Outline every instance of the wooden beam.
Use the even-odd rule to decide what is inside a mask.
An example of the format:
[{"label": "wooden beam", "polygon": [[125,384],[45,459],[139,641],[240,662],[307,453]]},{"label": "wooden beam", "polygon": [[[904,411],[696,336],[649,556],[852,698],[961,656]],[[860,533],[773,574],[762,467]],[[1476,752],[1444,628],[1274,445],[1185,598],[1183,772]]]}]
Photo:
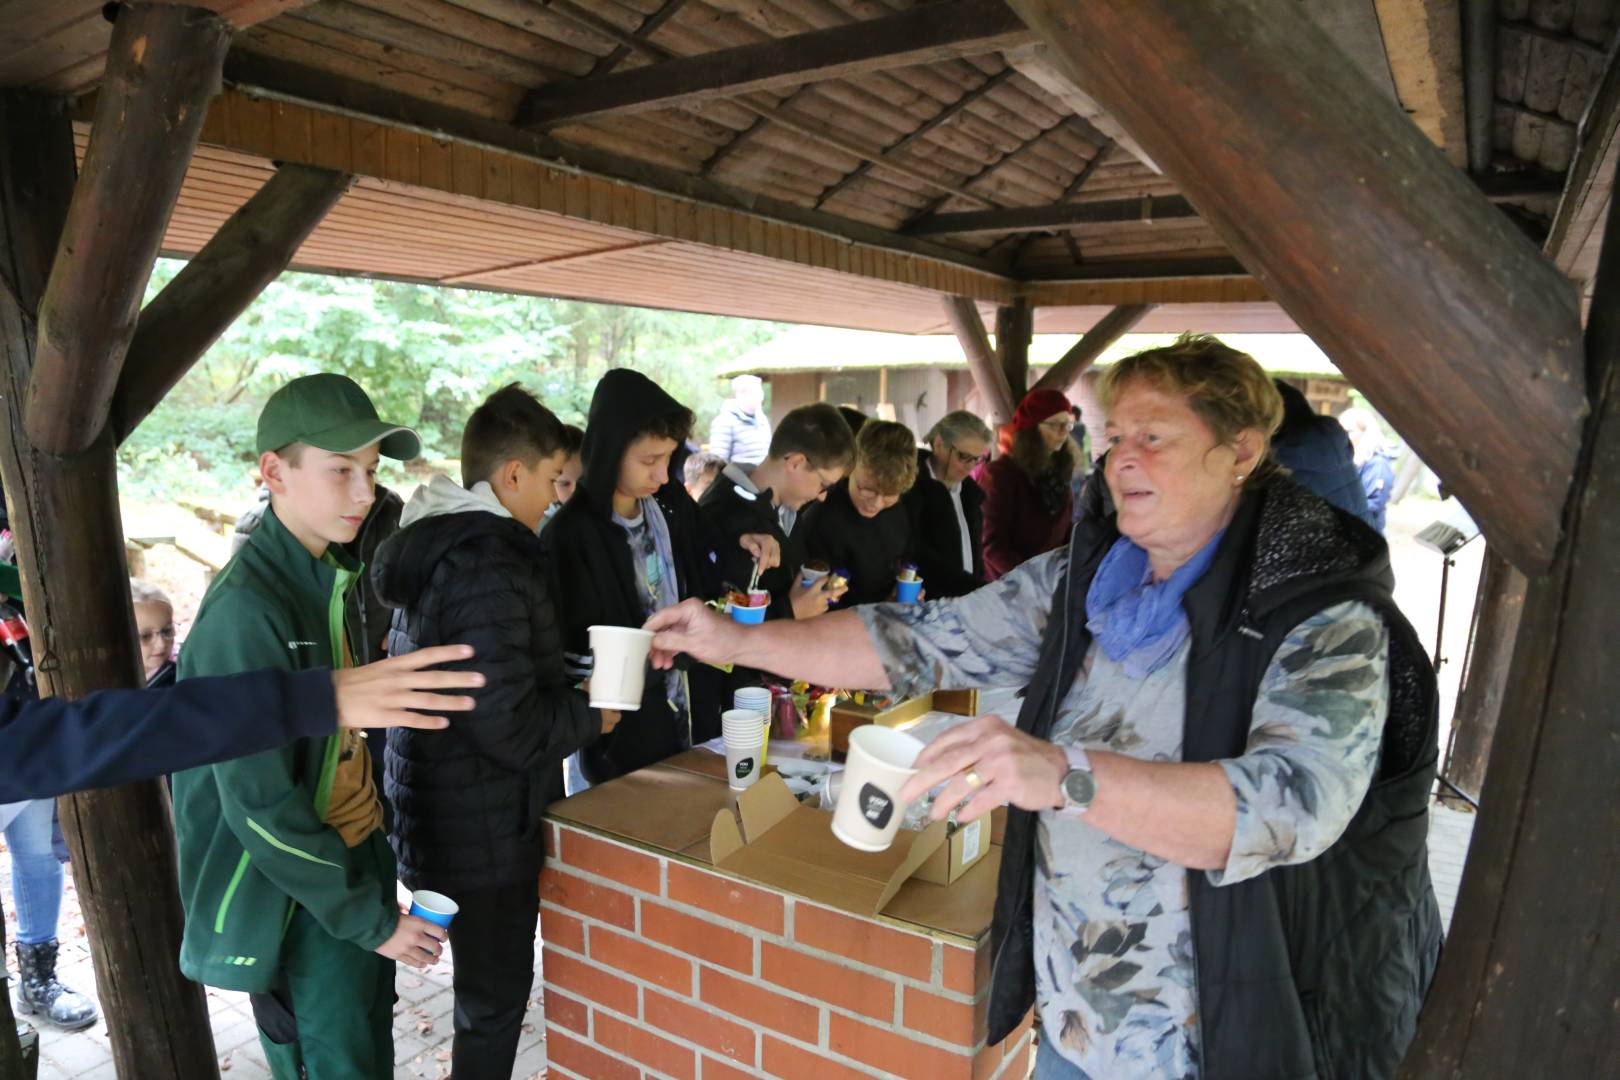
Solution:
[{"label": "wooden beam", "polygon": [[[1495,737],[1452,927],[1413,1047],[1400,1074],[1405,1080],[1445,1080],[1465,1076],[1609,1076],[1620,1052],[1620,1028],[1615,1019],[1615,991],[1620,982],[1620,935],[1614,934],[1615,897],[1620,896],[1620,684],[1620,665],[1602,659],[1602,647],[1620,637],[1620,560],[1613,556],[1620,547],[1620,322],[1588,329],[1589,366],[1601,379],[1568,509],[1568,531],[1550,571],[1529,581],[1499,728]],[[1620,213],[1610,209],[1593,305],[1620,306]]]},{"label": "wooden beam", "polygon": [[520,125],[537,127],[691,104],[721,98],[992,52],[1031,40],[1028,33],[1001,0],[943,0],[892,15],[674,60],[610,76],[537,88],[527,97],[520,112]]},{"label": "wooden beam", "polygon": [[141,312],[119,378],[109,414],[116,442],[124,441],[245,309],[289,265],[299,247],[353,183],[353,175],[301,165],[284,165],[238,210]]},{"label": "wooden beam", "polygon": [[908,223],[905,228],[907,235],[923,236],[1005,234],[1046,231],[1082,225],[1137,222],[1151,225],[1154,221],[1198,217],[1197,211],[1181,196],[1145,197],[1080,203],[1060,203],[1048,206],[1007,208],[995,210],[932,214]]},{"label": "wooden beam", "polygon": [[561,264],[574,265],[599,260],[603,258],[663,245],[670,242],[662,239],[614,245],[610,247],[570,253],[538,259],[524,260],[438,278],[438,284],[451,285],[474,282],[481,278],[543,267],[553,268]]},{"label": "wooden beam", "polygon": [[1494,149],[1496,49],[1496,29],[1499,8],[1496,0],[1460,0],[1467,141],[1467,168],[1472,175],[1481,176],[1489,172]]},{"label": "wooden beam", "polygon": [[1055,389],[1066,393],[1103,352],[1133,328],[1155,308],[1154,303],[1116,306],[1082,336],[1037,382],[1032,390]]},{"label": "wooden beam", "polygon": [[883,150],[880,162],[866,161],[822,192],[815,203],[818,210],[845,189],[868,174],[874,166],[890,159],[918,143],[930,133],[1004,83],[1016,72],[1009,66],[990,76],[977,86],[967,91],[954,102],[946,106],[927,121]]},{"label": "wooden beam", "polygon": [[[1117,144],[1113,139],[1109,139],[1098,147],[1091,158],[1082,165],[1057,202],[1066,203],[1073,199],[1101,166]],[[1031,236],[1019,240],[1009,256],[1013,266],[1017,268],[1026,250],[1038,238]],[[1083,263],[1082,253],[1077,241],[1071,232],[1063,232],[1064,239],[1075,265]]]},{"label": "wooden beam", "polygon": [[1223,0],[1204,18],[1189,20],[1176,0],[1093,0],[1079,7],[1056,0],[1009,0],[1047,41],[1068,74],[1114,113],[1181,188],[1236,256],[1462,499],[1491,542],[1522,570],[1545,569],[1555,550],[1586,409],[1578,311],[1574,290],[1541,255],[1290,0]]},{"label": "wooden beam", "polygon": [[1579,146],[1566,176],[1566,187],[1547,239],[1546,250],[1563,273],[1585,277],[1590,271],[1582,267],[1586,254],[1595,249],[1620,167],[1620,53],[1611,53],[1606,73],[1579,127]]},{"label": "wooden beam", "polygon": [[1493,550],[1487,550],[1477,593],[1467,659],[1460,692],[1452,720],[1450,742],[1443,770],[1445,778],[1477,801],[1482,792],[1490,752],[1501,713],[1517,635],[1524,607],[1527,580]]},{"label": "wooden beam", "polygon": [[1229,256],[1200,256],[1183,258],[1173,257],[1105,260],[1025,275],[1024,281],[1043,283],[1112,281],[1141,281],[1155,279],[1178,279],[1214,277],[1251,278],[1250,271],[1239,261]]},{"label": "wooden beam", "polygon": [[316,69],[235,50],[225,59],[226,82],[259,97],[306,106],[324,112],[503,152],[568,173],[593,175],[681,200],[742,212],[759,218],[811,229],[844,241],[900,254],[919,256],[1004,279],[1005,265],[947,245],[901,236],[892,231],[729,186],[724,183],[606,151],[573,144],[423,100],[406,98],[383,88]]},{"label": "wooden beam", "polygon": [[[1018,156],[1033,147],[1053,133],[1065,127],[1065,121],[1060,119],[1058,123],[1039,131],[1033,136],[994,160],[984,165],[978,172],[962,181],[959,187],[965,189],[981,181]],[[936,199],[913,215],[900,227],[899,232],[906,233],[912,223],[930,218],[951,199],[949,195]],[[972,195],[974,201],[991,202],[983,196]]]},{"label": "wooden beam", "polygon": [[655,33],[682,9],[687,0],[666,0],[661,7],[643,20],[630,37],[629,41],[619,43],[612,52],[598,61],[586,75],[586,79],[601,78],[611,73],[639,46],[647,44],[651,36]]},{"label": "wooden beam", "polygon": [[62,241],[39,312],[38,355],[33,366],[26,421],[35,447],[64,456],[87,449],[102,431],[147,281],[212,97],[219,91],[221,63],[230,39],[230,25],[211,12],[164,4],[132,4],[121,9],[114,27],[108,65],[80,178],[76,186]]},{"label": "wooden beam", "polygon": [[[0,91],[0,264],[17,291],[0,291],[0,460],[41,693],[73,698],[98,689],[141,685],[116,486],[117,471],[111,438],[103,431],[90,451],[67,458],[40,452],[30,444],[22,417],[37,346],[35,313],[45,292],[51,254],[58,249],[72,194],[75,161],[72,131],[64,103],[17,91]],[[97,988],[118,1075],[155,1080],[187,1080],[218,1075],[203,987],[184,978],[175,964],[182,938],[176,855],[167,793],[158,781],[62,798],[58,804],[95,966]]]},{"label": "wooden beam", "polygon": [[998,307],[996,318],[996,358],[1007,382],[1014,407],[1026,394],[1028,387],[1029,353],[1033,329],[1033,310],[1021,299],[1013,304]]},{"label": "wooden beam", "polygon": [[942,296],[941,301],[945,315],[961,345],[975,384],[991,411],[994,425],[998,427],[1010,422],[1016,405],[1004,371],[997,362],[975,302],[969,298],[957,296]]}]

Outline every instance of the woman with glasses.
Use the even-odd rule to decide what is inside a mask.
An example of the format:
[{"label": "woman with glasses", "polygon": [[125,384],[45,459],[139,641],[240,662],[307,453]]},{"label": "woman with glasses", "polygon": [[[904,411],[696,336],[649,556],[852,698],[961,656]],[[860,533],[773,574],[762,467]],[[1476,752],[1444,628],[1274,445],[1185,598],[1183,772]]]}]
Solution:
[{"label": "woman with glasses", "polygon": [[133,606],[146,685],[151,688],[173,685],[175,678],[174,648],[176,632],[173,617],[173,606],[167,594],[161,589],[133,577],[130,582]]},{"label": "woman with glasses", "polygon": [[985,583],[982,538],[984,492],[970,475],[988,460],[992,434],[985,422],[971,412],[957,411],[942,417],[926,435],[926,448],[917,451],[918,469],[917,481],[902,501],[911,517],[916,562],[930,596],[937,598],[962,596]]},{"label": "woman with glasses", "polygon": [[985,492],[982,541],[985,579],[993,582],[1030,559],[1062,546],[1068,536],[1072,519],[1071,482],[1082,455],[1071,436],[1076,424],[1070,400],[1060,391],[1037,389],[1026,395],[1013,417],[1011,452],[980,468],[974,477]]}]

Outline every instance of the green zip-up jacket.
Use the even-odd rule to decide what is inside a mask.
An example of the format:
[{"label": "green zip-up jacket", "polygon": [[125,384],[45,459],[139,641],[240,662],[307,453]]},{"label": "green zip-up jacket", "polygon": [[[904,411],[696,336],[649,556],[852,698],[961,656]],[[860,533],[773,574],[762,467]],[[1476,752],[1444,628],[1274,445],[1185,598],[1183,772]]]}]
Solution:
[{"label": "green zip-up jacket", "polygon": [[[180,963],[184,975],[206,985],[252,992],[268,991],[278,971],[282,939],[296,904],[305,908],[329,934],[369,951],[384,943],[397,927],[398,909],[379,902],[378,882],[362,879],[340,834],[323,822],[340,748],[340,735],[301,739],[283,748],[175,774],[173,784],[181,896],[186,915]],[[270,510],[260,525],[207,591],[182,652],[179,677],[231,674],[261,668],[303,669],[343,667],[344,599],[362,569],[331,548],[323,559],[315,560]]]}]

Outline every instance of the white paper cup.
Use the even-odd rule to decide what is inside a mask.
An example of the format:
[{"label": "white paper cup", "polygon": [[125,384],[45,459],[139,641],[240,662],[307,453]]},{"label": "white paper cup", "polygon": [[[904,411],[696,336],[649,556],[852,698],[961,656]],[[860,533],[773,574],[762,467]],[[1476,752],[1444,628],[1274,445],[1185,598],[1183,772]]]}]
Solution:
[{"label": "white paper cup", "polygon": [[756,783],[765,763],[765,716],[751,710],[734,710],[722,713],[722,732],[726,755],[728,785],[734,790],[743,790]]},{"label": "white paper cup", "polygon": [[842,842],[860,851],[879,852],[889,848],[909,806],[899,798],[900,789],[916,772],[914,761],[925,745],[913,736],[878,725],[864,725],[851,731],[843,779],[831,827],[833,832]]},{"label": "white paper cup", "polygon": [[589,638],[594,660],[590,680],[590,703],[593,708],[635,712],[641,707],[653,632],[636,628],[609,626],[590,626]]},{"label": "white paper cup", "polygon": [[744,688],[736,691],[734,695],[734,710],[747,710],[768,716],[772,699],[770,691],[764,688]]}]

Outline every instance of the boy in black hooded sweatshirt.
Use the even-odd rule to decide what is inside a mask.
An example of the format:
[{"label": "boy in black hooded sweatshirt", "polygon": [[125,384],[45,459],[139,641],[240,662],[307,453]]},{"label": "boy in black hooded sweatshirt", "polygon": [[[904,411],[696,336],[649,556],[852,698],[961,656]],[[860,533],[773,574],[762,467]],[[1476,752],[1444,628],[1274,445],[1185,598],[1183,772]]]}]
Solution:
[{"label": "boy in black hooded sweatshirt", "polygon": [[[590,625],[640,627],[656,611],[690,597],[712,598],[720,588],[713,552],[716,546],[679,478],[671,476],[670,457],[691,433],[693,414],[644,375],[627,369],[612,369],[597,384],[590,408],[583,451],[584,472],[574,495],[543,532],[547,566],[563,625],[566,658],[572,677],[586,681],[591,675]],[[649,666],[641,708],[616,720],[611,712],[603,715],[609,731],[582,752],[581,763],[586,780],[595,785],[668,758],[694,744],[694,726],[702,738],[719,729],[720,679],[679,667],[663,672]],[[744,535],[737,543],[767,570],[778,564],[781,549],[772,536]]]},{"label": "boy in black hooded sweatshirt", "polygon": [[474,644],[478,656],[465,665],[487,676],[472,712],[447,729],[388,738],[385,788],[395,810],[393,840],[401,881],[450,896],[461,908],[448,932],[455,954],[453,1072],[458,1077],[510,1076],[532,983],[544,809],[563,795],[561,761],[599,735],[602,723],[565,670],[562,639],[536,533],[567,457],[563,425],[530,394],[514,383],[492,394],[469,418],[461,441],[462,484],[439,474],[418,489],[402,512],[400,530],[381,546],[373,573],[379,592],[396,611],[388,645],[394,656],[443,642]]}]

